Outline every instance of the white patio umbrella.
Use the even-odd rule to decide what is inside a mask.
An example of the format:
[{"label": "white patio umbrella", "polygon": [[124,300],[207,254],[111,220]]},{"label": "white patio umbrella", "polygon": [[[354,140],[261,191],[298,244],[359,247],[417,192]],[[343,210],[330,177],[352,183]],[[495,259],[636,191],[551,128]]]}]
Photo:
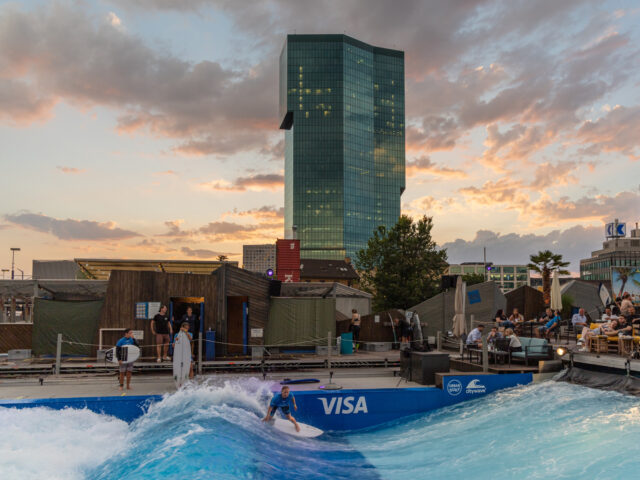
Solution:
[{"label": "white patio umbrella", "polygon": [[562,304],[561,291],[558,272],[557,269],[554,274],[551,286],[550,297],[550,308],[555,311],[555,310],[560,311],[562,310]]},{"label": "white patio umbrella", "polygon": [[462,276],[458,276],[454,298],[454,308],[455,314],[453,318],[453,334],[458,337],[460,337],[466,333],[465,308],[465,298],[466,284],[462,280]]}]

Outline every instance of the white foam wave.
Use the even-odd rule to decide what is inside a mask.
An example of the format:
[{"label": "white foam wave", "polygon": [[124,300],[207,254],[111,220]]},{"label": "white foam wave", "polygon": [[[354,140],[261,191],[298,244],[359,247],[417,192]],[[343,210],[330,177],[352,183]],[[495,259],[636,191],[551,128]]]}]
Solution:
[{"label": "white foam wave", "polygon": [[106,415],[100,415],[87,410],[53,410],[46,408],[34,408],[16,409],[0,408],[0,423],[2,427],[0,437],[0,476],[3,480],[58,479],[72,480],[84,478],[84,471],[102,462],[121,451],[127,444],[128,426],[125,422]]}]

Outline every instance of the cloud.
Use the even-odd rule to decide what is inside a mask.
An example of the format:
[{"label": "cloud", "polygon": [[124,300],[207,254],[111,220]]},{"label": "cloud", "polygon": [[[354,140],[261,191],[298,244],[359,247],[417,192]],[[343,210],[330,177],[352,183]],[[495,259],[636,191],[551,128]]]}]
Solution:
[{"label": "cloud", "polygon": [[211,190],[235,192],[243,192],[247,190],[276,190],[284,187],[284,174],[257,174],[248,176],[236,178],[233,182],[221,181],[216,181],[201,183],[200,187],[207,190]]},{"label": "cloud", "polygon": [[80,174],[85,172],[86,170],[73,167],[65,166],[57,166],[56,168],[62,172],[62,173],[69,174]]},{"label": "cloud", "polygon": [[410,177],[424,173],[440,177],[457,178],[465,178],[469,175],[462,170],[439,166],[435,163],[427,156],[423,156],[406,163],[406,174]]},{"label": "cloud", "polygon": [[615,217],[632,219],[637,217],[637,206],[640,201],[640,193],[625,191],[612,196],[602,195],[586,196],[573,200],[565,196],[556,201],[544,198],[529,206],[529,213],[537,218],[539,222],[558,222],[603,220],[604,221],[611,220]]},{"label": "cloud", "polygon": [[582,153],[589,155],[597,155],[603,152],[618,152],[627,156],[632,160],[640,160],[640,106],[627,107],[621,106],[616,106],[603,117],[595,121],[585,121],[577,132],[577,137],[583,142],[590,145],[582,149]]},{"label": "cloud", "polygon": [[565,260],[571,262],[570,268],[571,272],[579,272],[579,260],[585,258],[589,258],[592,251],[599,249],[604,239],[604,227],[593,227],[575,226],[565,230],[556,230],[544,235],[510,233],[504,234],[487,230],[478,230],[472,240],[457,239],[443,244],[441,248],[446,248],[449,263],[459,263],[467,261],[483,261],[483,247],[487,248],[487,260],[497,264],[528,264],[530,255],[548,249],[556,253],[562,254]]},{"label": "cloud", "polygon": [[284,227],[282,219],[261,222],[257,224],[240,224],[235,222],[221,221],[210,222],[198,229],[198,233],[205,236],[210,241],[235,241],[253,239],[263,239],[268,238],[272,239],[282,233]]},{"label": "cloud", "polygon": [[62,240],[84,240],[99,241],[122,240],[140,236],[140,234],[133,231],[123,229],[118,227],[112,222],[102,223],[88,220],[62,219],[58,219],[41,214],[25,213],[10,215],[5,215],[4,219],[13,224],[27,229],[50,234]]},{"label": "cloud", "polygon": [[234,70],[225,68],[216,62],[205,60],[198,62],[181,60],[167,51],[150,48],[139,36],[126,32],[115,13],[101,19],[94,18],[79,4],[67,5],[55,3],[30,11],[23,11],[9,4],[0,10],[0,121],[23,125],[48,118],[56,104],[62,101],[84,108],[96,106],[110,107],[118,113],[118,131],[125,133],[143,132],[180,140],[174,151],[183,154],[228,154],[240,151],[262,149],[277,128],[277,99],[271,87],[277,83],[277,62],[269,60],[253,65],[251,69]]},{"label": "cloud", "polygon": [[233,255],[237,255],[236,253],[220,252],[215,251],[207,249],[193,249],[189,247],[182,247],[181,252],[188,257],[203,258],[209,259],[210,258],[215,258],[221,255],[229,256]]},{"label": "cloud", "polygon": [[159,176],[177,176],[181,175],[177,171],[169,169],[170,170],[167,170],[159,172],[155,172],[154,175]]},{"label": "cloud", "polygon": [[168,231],[164,233],[155,235],[158,237],[183,238],[192,236],[194,232],[182,230],[180,227],[184,221],[179,219],[180,220],[165,221],[164,224],[168,229]]},{"label": "cloud", "polygon": [[271,205],[269,206],[264,206],[257,208],[246,210],[239,210],[235,209],[231,212],[227,213],[232,216],[244,217],[248,216],[259,219],[284,219],[284,207],[276,207]]}]

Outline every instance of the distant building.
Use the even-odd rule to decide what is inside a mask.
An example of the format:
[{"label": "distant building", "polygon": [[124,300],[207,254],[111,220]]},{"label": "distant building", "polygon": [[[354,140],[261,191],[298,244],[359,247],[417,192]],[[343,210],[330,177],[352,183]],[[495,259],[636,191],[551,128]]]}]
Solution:
[{"label": "distant building", "polygon": [[[404,52],[370,45],[345,35],[288,35],[280,57],[280,128],[285,131],[285,237],[300,239],[302,258],[334,259],[355,258],[358,251],[364,248],[378,226],[392,227],[399,219],[401,207],[401,196],[405,188],[405,112],[404,89]],[[297,237],[292,232],[297,227]]]},{"label": "distant building", "polygon": [[463,262],[463,263],[449,265],[445,272],[446,275],[457,275],[480,274],[485,275],[486,280],[491,280],[497,283],[500,287],[503,293],[510,291],[525,285],[530,286],[531,283],[530,272],[527,265],[495,265],[490,262],[485,263],[481,262]]},{"label": "distant building", "polygon": [[265,274],[269,268],[276,271],[276,244],[262,244],[260,245],[243,245],[243,268],[250,271]]},{"label": "distant building", "polygon": [[629,238],[623,236],[617,237],[608,237],[600,250],[593,251],[590,258],[581,260],[580,263],[580,279],[587,280],[611,281],[611,267],[640,267],[640,230],[637,223],[636,228],[632,230]]},{"label": "distant building", "polygon": [[301,282],[333,282],[340,283],[344,285],[351,286],[360,279],[351,263],[344,260],[330,260],[308,259],[301,259],[300,264],[301,274],[300,272]]}]

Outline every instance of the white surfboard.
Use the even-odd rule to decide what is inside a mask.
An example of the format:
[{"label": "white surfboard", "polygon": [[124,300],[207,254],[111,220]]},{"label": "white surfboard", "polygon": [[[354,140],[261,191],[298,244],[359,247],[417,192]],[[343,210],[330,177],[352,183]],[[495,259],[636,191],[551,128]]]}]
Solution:
[{"label": "white surfboard", "polygon": [[298,424],[300,427],[300,432],[296,431],[294,424],[290,421],[286,419],[282,418],[274,418],[269,423],[276,429],[282,432],[299,437],[310,438],[318,437],[324,433],[323,431],[319,429],[309,425],[298,422]]},{"label": "white surfboard", "polygon": [[[114,347],[110,349],[105,352],[105,361],[113,363],[118,364],[120,359],[125,363],[130,363],[136,361],[140,356],[140,350],[138,346],[132,345],[126,345],[122,347]],[[117,349],[120,348],[120,353],[118,356]]]},{"label": "white surfboard", "polygon": [[180,388],[187,380],[189,375],[192,356],[191,345],[190,340],[188,335],[182,331],[180,331],[173,345],[173,375],[177,388]]}]

